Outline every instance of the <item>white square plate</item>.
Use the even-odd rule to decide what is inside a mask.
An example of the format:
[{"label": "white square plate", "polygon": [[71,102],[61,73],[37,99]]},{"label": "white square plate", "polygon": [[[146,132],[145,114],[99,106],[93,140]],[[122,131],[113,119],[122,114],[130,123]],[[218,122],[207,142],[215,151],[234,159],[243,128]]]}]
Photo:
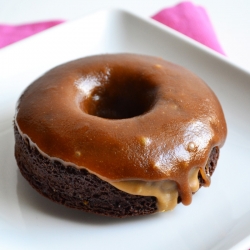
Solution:
[{"label": "white square plate", "polygon": [[[0,51],[0,213],[0,249],[116,249],[141,249],[145,250],[160,249],[234,249],[247,249],[250,245],[250,201],[249,197],[250,185],[249,177],[250,173],[250,75],[232,64],[225,58],[168,28],[149,19],[144,19],[120,10],[105,10],[88,16],[76,21],[65,23],[8,47]],[[69,209],[54,203],[41,196],[29,186],[19,173],[14,156],[14,139],[12,125],[16,102],[23,89],[37,77],[52,67],[69,60],[93,54],[127,52],[159,56],[188,68],[205,80],[215,92],[220,100],[226,115],[229,132],[226,143],[221,151],[221,155],[217,169],[212,179],[212,184],[210,188],[202,188],[193,198],[192,204],[186,207],[181,204],[172,212],[137,218],[125,219],[115,219],[98,216]]]}]

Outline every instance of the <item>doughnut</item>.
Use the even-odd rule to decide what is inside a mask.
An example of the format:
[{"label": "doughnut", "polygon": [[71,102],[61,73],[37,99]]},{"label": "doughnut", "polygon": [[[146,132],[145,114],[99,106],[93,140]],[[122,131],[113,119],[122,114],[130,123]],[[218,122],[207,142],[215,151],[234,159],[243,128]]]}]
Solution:
[{"label": "doughnut", "polygon": [[209,187],[219,156],[220,149],[224,144],[228,132],[222,108],[214,93],[203,80],[185,68],[157,57],[133,54],[106,54],[86,57],[62,64],[52,69],[29,85],[18,100],[14,122],[15,144],[15,157],[21,173],[34,188],[44,196],[63,205],[85,211],[119,218],[173,210],[178,203],[189,205],[192,200],[192,196],[202,186]]}]

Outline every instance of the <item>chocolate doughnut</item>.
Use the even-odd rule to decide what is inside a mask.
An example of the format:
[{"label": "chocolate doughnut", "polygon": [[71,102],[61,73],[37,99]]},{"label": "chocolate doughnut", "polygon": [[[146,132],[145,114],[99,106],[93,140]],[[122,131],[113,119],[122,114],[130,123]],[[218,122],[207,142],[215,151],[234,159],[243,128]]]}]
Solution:
[{"label": "chocolate doughnut", "polygon": [[211,89],[198,77],[182,67],[155,57],[130,54],[112,54],[86,57],[63,64],[49,71],[30,85],[23,93],[18,102],[14,125],[16,142],[15,147],[16,160],[23,175],[37,191],[52,200],[77,209],[117,217],[140,215],[173,209],[180,200],[185,205],[191,204],[192,196],[201,186],[209,186],[212,174],[216,166],[219,155],[219,148],[223,146],[227,132],[226,123],[220,103]]}]

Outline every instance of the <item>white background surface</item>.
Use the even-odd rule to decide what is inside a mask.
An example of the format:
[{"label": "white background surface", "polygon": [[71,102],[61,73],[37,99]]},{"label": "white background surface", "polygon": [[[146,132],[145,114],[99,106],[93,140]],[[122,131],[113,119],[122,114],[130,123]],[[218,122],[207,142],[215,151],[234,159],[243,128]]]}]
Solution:
[{"label": "white background surface", "polygon": [[[36,21],[41,21],[51,19],[58,19],[72,20],[77,19],[87,14],[103,8],[112,7],[117,7],[131,11],[136,14],[146,17],[153,15],[161,9],[179,3],[175,0],[91,0],[9,0],[0,0],[0,23],[10,23],[17,24]],[[250,0],[194,0],[193,3],[200,5],[206,8],[216,31],[222,46],[230,60],[242,67],[250,71],[250,51],[249,47],[250,41]]]}]

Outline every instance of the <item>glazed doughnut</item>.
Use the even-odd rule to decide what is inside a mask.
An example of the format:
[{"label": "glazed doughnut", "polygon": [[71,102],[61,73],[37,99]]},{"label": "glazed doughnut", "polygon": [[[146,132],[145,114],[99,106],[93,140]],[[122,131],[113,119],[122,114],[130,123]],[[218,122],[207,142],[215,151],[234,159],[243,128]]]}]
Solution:
[{"label": "glazed doughnut", "polygon": [[19,99],[14,123],[16,140],[15,152],[18,165],[23,175],[35,189],[45,196],[57,202],[86,211],[118,217],[146,214],[173,209],[180,200],[185,206],[191,203],[193,193],[197,191],[201,185],[208,186],[219,156],[219,148],[223,146],[227,132],[225,119],[220,103],[211,89],[198,77],[186,69],[157,57],[128,54],[109,54],[86,57],[63,64],[49,71],[30,85]]}]

